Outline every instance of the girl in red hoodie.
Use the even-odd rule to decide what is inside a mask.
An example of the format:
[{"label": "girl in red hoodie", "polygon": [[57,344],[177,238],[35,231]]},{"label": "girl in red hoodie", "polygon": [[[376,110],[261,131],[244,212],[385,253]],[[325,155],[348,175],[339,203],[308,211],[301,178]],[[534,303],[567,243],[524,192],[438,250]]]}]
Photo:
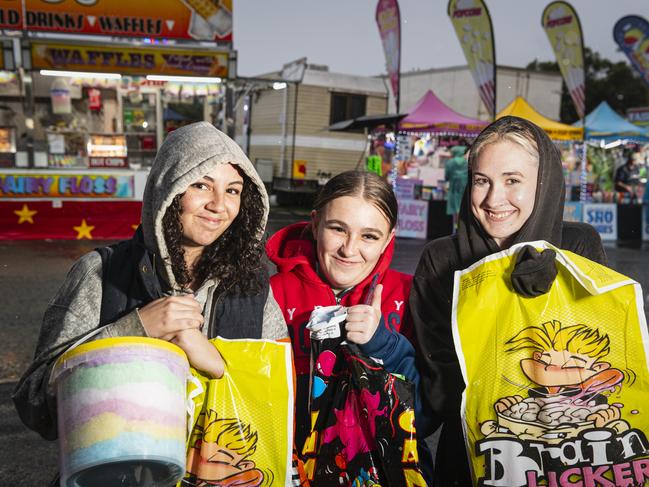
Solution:
[{"label": "girl in red hoodie", "polygon": [[[412,323],[407,308],[412,276],[389,269],[394,249],[394,239],[398,208],[397,201],[390,185],[374,173],[349,171],[335,176],[325,186],[317,198],[310,222],[292,224],[280,230],[269,239],[266,248],[269,258],[277,267],[278,273],[271,278],[271,288],[287,322],[293,345],[297,378],[296,393],[296,446],[300,452],[309,431],[310,422],[308,418],[310,345],[309,334],[305,327],[314,308],[339,304],[349,307],[346,328],[348,340],[357,344],[369,355],[377,357],[384,353],[398,356],[396,334],[401,333],[408,338],[412,337]],[[374,297],[367,302],[368,295]]]}]

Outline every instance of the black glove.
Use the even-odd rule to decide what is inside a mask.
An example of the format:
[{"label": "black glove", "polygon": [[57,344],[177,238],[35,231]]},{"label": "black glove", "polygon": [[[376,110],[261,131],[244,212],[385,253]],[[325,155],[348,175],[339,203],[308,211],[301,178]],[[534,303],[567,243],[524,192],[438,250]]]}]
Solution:
[{"label": "black glove", "polygon": [[554,250],[548,249],[539,252],[531,246],[525,246],[519,252],[516,259],[514,270],[511,275],[512,286],[517,293],[526,297],[535,297],[547,293],[550,289],[558,271],[555,263],[556,253]]}]

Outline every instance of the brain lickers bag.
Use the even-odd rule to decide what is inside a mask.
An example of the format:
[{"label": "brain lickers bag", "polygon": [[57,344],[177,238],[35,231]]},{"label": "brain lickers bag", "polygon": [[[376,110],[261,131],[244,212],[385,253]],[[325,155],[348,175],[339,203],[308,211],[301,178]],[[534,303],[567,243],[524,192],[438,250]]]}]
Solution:
[{"label": "brain lickers bag", "polygon": [[[455,273],[453,308],[453,334],[465,384],[461,411],[465,436],[474,482],[486,486],[625,486],[649,484],[649,339],[640,285],[629,278],[568,251],[560,250],[545,242],[531,242],[489,256],[465,270]],[[517,253],[525,245],[555,250],[558,273],[549,293],[528,299],[512,291],[511,278]]]}]

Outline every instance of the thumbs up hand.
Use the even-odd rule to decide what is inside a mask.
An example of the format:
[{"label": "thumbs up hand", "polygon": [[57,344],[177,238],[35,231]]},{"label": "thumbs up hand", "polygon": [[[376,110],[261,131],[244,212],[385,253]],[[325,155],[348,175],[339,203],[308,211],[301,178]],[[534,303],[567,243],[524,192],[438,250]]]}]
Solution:
[{"label": "thumbs up hand", "polygon": [[371,340],[381,320],[381,304],[382,284],[378,284],[376,288],[370,305],[358,305],[348,308],[347,313],[347,321],[345,326],[348,341],[361,345],[365,344]]}]

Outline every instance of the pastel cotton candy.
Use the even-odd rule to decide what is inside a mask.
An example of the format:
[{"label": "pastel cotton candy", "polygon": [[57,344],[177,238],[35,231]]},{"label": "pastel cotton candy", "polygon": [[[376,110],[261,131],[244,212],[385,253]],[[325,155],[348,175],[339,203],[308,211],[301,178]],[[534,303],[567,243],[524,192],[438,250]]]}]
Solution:
[{"label": "pastel cotton candy", "polygon": [[57,395],[58,422],[62,485],[75,485],[75,477],[87,471],[122,462],[155,461],[169,469],[169,475],[179,480],[185,468],[186,416],[186,381],[189,371],[188,361],[180,349],[160,340],[136,337],[98,340],[81,346],[63,355],[57,364],[53,374]]}]

